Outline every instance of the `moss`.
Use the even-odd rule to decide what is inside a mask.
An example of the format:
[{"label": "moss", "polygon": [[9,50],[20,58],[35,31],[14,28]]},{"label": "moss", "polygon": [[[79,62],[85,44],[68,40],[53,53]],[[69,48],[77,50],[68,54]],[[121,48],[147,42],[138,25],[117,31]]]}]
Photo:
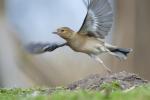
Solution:
[{"label": "moss", "polygon": [[[0,89],[0,100],[150,100],[150,85],[146,85],[138,87],[130,91],[126,92],[125,92],[121,90],[118,82],[114,82],[110,83],[105,83],[101,86],[104,88],[100,91],[88,90],[75,90],[71,91],[64,88],[61,88],[59,87],[56,89],[51,93],[49,92],[51,89],[41,88],[23,89],[19,88],[9,89]],[[109,93],[104,92],[104,90],[107,91],[109,91]]]}]

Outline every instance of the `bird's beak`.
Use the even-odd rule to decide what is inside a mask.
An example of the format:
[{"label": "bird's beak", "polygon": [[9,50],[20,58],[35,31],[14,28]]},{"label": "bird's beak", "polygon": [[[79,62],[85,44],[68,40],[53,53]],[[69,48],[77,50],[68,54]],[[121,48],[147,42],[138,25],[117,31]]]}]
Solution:
[{"label": "bird's beak", "polygon": [[52,32],[52,34],[58,34],[58,32]]}]

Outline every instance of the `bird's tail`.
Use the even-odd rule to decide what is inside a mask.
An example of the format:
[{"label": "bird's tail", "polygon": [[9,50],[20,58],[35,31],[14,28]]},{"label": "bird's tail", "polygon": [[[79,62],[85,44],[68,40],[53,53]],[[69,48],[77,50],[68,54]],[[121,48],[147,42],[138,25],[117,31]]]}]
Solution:
[{"label": "bird's tail", "polygon": [[111,45],[107,46],[107,49],[111,52],[109,53],[115,56],[121,60],[123,59],[123,60],[127,59],[128,54],[133,51],[131,48],[118,48],[114,46],[109,46]]}]

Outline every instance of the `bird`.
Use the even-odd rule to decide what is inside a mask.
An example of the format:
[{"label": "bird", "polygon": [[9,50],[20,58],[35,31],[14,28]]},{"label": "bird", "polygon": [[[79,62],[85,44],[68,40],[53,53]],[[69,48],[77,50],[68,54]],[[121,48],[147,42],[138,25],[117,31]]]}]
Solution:
[{"label": "bird", "polygon": [[105,53],[108,54],[112,55],[120,59],[120,60],[124,60],[127,59],[127,55],[133,50],[130,48],[121,48],[110,44],[105,42],[105,39],[108,34],[112,28],[113,24],[113,13],[112,8],[108,0],[88,0],[87,3],[85,2],[86,3],[87,13],[84,20],[82,25],[80,29],[76,32],[72,29],[69,27],[61,27],[57,28],[55,32],[52,33],[58,35],[62,38],[66,40],[66,41],[65,45],[69,46],[72,49],[77,52],[81,52],[87,54],[98,62],[103,65],[107,72],[111,73],[112,72],[111,69],[106,66],[99,56],[100,55]]}]

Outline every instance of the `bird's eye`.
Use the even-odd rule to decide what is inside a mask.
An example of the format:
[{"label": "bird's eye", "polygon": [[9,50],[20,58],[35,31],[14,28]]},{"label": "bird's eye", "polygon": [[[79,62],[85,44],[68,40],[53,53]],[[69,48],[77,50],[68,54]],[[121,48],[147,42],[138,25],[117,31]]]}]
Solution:
[{"label": "bird's eye", "polygon": [[66,30],[61,30],[61,32],[64,32]]}]

